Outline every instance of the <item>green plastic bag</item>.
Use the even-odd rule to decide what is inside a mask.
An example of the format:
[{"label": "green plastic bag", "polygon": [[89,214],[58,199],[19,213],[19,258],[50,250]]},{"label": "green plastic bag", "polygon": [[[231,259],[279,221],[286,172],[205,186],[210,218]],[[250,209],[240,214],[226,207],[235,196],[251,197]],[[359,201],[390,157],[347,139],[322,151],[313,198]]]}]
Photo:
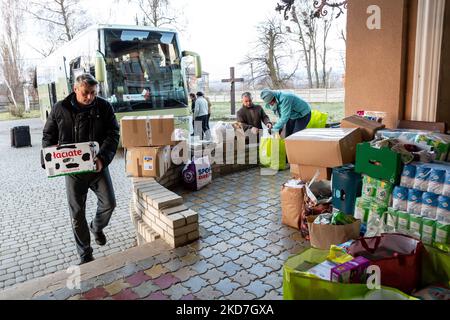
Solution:
[{"label": "green plastic bag", "polygon": [[275,171],[282,170],[286,170],[286,154],[285,141],[282,139],[271,136],[261,138],[260,143],[259,149],[260,163],[263,167],[267,167]]},{"label": "green plastic bag", "polygon": [[321,112],[317,110],[312,110],[311,113],[311,119],[307,127],[308,129],[313,128],[325,128],[327,123],[328,118],[328,114],[326,113]]},{"label": "green plastic bag", "polygon": [[426,251],[423,256],[422,269],[422,287],[435,283],[443,284],[450,288],[450,254],[433,247],[425,245]]},{"label": "green plastic bag", "polygon": [[268,167],[270,166],[271,146],[271,141],[272,141],[270,137],[264,137],[260,139],[259,152],[260,164],[264,167]]},{"label": "green plastic bag", "polygon": [[283,296],[285,300],[339,300],[362,299],[373,299],[374,295],[385,297],[385,299],[416,300],[416,298],[409,296],[402,292],[396,289],[382,286],[380,290],[370,290],[366,284],[350,284],[336,283],[317,278],[301,270],[307,270],[316,264],[322,263],[327,257],[330,251],[311,248],[297,255],[290,257],[283,266]]}]

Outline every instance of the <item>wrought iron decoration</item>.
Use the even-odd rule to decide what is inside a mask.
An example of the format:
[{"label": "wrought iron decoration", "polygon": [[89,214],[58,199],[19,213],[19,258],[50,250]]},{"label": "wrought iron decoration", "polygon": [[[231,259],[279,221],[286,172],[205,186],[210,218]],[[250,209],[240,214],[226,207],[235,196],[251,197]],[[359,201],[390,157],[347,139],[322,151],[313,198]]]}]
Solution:
[{"label": "wrought iron decoration", "polygon": [[342,14],[344,13],[343,9],[347,9],[348,0],[346,0],[335,2],[331,2],[334,0],[320,0],[322,1],[315,0],[314,3],[314,7],[317,9],[313,14],[314,17],[318,18],[326,16],[328,13],[328,11],[326,7],[330,7],[333,9],[337,8],[339,11],[336,17],[337,18]]},{"label": "wrought iron decoration", "polygon": [[[326,16],[328,13],[328,7],[332,8],[332,10],[337,9],[339,10],[336,17],[337,18],[344,13],[344,9],[347,9],[348,0],[310,0],[313,1],[313,5],[316,10],[311,13],[311,17],[318,18]],[[277,3],[276,11],[280,13],[284,10],[284,19],[287,20],[289,19],[288,14],[294,4],[295,0],[281,0],[283,4]]]},{"label": "wrought iron decoration", "polygon": [[284,19],[287,20],[289,19],[288,14],[295,0],[281,0],[283,4],[277,3],[277,7],[274,9],[280,13],[284,10]]}]

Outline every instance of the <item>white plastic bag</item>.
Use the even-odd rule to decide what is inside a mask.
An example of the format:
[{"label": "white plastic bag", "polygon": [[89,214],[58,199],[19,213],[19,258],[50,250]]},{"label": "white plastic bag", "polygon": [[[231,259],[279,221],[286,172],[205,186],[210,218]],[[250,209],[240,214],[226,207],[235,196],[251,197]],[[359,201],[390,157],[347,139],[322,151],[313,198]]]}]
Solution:
[{"label": "white plastic bag", "polygon": [[210,162],[208,157],[201,157],[203,158],[198,158],[188,162],[184,168],[182,172],[183,179],[185,186],[192,190],[197,191],[203,188],[207,185],[212,182],[212,170]]}]

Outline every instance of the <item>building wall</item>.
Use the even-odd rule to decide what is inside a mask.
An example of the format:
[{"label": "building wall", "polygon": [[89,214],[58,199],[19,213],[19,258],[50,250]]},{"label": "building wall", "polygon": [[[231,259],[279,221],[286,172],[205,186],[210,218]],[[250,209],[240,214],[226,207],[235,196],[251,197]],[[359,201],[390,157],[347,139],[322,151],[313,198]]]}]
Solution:
[{"label": "building wall", "polygon": [[442,46],[441,61],[440,80],[438,97],[437,114],[437,122],[447,122],[448,125],[450,125],[450,61],[450,0],[446,0],[445,16],[444,21],[444,29]]},{"label": "building wall", "polygon": [[[348,5],[347,40],[346,102],[346,115],[353,115],[359,110],[382,111],[388,113],[384,123],[391,128],[396,127],[398,119],[403,118],[404,112],[408,39],[407,35],[408,25],[408,0],[350,0]],[[370,5],[378,5],[381,9],[381,30],[368,30],[367,21],[370,15],[367,11]]]}]

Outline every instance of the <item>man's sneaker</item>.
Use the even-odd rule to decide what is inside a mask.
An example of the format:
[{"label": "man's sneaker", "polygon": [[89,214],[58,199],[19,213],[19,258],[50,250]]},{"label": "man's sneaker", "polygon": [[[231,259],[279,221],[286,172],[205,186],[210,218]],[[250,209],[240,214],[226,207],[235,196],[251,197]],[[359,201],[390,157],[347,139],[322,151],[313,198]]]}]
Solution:
[{"label": "man's sneaker", "polygon": [[79,265],[81,265],[95,260],[92,254],[87,254],[89,255],[86,255],[82,257],[81,258]]},{"label": "man's sneaker", "polygon": [[92,234],[94,235],[95,241],[98,245],[103,246],[105,245],[107,241],[106,238],[105,234],[101,231],[97,232],[96,233],[93,229],[92,221],[89,226],[89,228]]}]

